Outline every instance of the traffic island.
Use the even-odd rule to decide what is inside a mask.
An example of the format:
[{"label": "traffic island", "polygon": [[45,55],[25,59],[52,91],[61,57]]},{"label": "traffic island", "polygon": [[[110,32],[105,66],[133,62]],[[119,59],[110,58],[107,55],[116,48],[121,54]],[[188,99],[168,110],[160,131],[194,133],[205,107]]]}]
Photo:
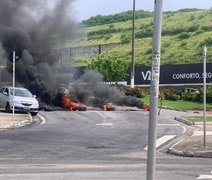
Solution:
[{"label": "traffic island", "polygon": [[0,129],[4,130],[5,129],[10,129],[19,128],[31,125],[32,123],[33,125],[33,120],[30,114],[14,114],[14,116],[13,118],[13,114],[9,113],[0,112]]}]

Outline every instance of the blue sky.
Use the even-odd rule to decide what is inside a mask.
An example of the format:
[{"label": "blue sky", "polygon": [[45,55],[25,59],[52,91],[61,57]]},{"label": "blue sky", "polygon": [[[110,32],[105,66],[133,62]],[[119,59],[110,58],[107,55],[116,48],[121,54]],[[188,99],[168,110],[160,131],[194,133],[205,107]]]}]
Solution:
[{"label": "blue sky", "polygon": [[[113,14],[132,9],[132,4],[133,0],[75,0],[75,12],[76,12],[75,16],[78,20],[82,20],[87,19],[91,16],[94,16],[98,14],[106,15],[109,14]],[[208,9],[212,7],[212,0],[163,0],[163,10],[166,11],[173,10],[177,10],[185,8],[193,8]],[[154,0],[136,0],[136,9],[141,9],[146,10],[153,11],[154,7]]]}]

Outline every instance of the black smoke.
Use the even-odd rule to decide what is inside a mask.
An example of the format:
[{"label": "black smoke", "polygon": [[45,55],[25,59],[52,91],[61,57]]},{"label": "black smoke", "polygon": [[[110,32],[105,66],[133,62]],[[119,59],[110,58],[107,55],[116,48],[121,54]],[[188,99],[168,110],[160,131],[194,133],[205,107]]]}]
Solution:
[{"label": "black smoke", "polygon": [[[12,63],[13,51],[15,51],[16,55],[19,59],[16,65],[16,80],[35,94],[43,101],[48,104],[61,105],[61,100],[64,94],[63,89],[58,90],[58,85],[65,84],[65,90],[70,83],[65,80],[68,78],[61,78],[57,72],[59,60],[59,55],[55,53],[54,49],[57,47],[61,39],[67,39],[71,40],[76,38],[80,34],[79,30],[80,28],[70,15],[72,10],[73,0],[54,0],[55,3],[53,8],[49,9],[45,0],[0,0],[0,37],[2,45],[5,51],[5,55],[7,60],[7,70],[12,73]],[[72,83],[72,87],[69,95],[75,100],[96,106],[100,106],[108,102],[112,102],[119,105],[136,106],[141,106],[142,104],[136,97],[127,97],[114,87],[110,87],[103,83],[103,77],[98,73],[88,71],[78,80]]]},{"label": "black smoke", "polygon": [[57,69],[59,58],[54,49],[58,44],[59,40],[64,39],[74,39],[78,34],[79,25],[69,16],[72,6],[73,0],[56,0],[54,6],[51,10],[47,4],[47,0],[0,0],[0,37],[5,53],[6,58],[8,59],[7,64],[7,70],[12,73],[12,63],[13,51],[15,51],[19,60],[16,64],[16,80],[32,91],[32,93],[40,97],[44,101],[49,101],[49,99],[56,89],[58,83],[63,83],[58,78]]},{"label": "black smoke", "polygon": [[88,70],[79,80],[75,81],[72,85],[72,90],[70,91],[70,95],[71,95],[76,99],[83,103],[95,106],[99,106],[99,107],[106,103],[113,103],[117,105],[123,105],[135,107],[139,107],[141,108],[143,104],[138,98],[130,96],[127,96],[114,86],[110,86],[104,83],[103,78],[103,76],[97,72]]}]

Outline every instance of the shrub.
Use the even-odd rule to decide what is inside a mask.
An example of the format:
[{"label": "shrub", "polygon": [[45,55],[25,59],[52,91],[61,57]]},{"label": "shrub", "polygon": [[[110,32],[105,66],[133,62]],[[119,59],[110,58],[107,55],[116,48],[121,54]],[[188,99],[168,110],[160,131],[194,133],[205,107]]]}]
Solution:
[{"label": "shrub", "polygon": [[206,32],[212,31],[212,26],[203,26],[202,29],[203,30]]},{"label": "shrub", "polygon": [[206,45],[207,46],[211,46],[212,44],[212,37],[207,37],[206,39],[199,43],[199,45],[201,48],[200,55],[202,55],[202,47]]},{"label": "shrub", "polygon": [[124,38],[121,38],[121,43],[124,44],[130,43],[131,39],[129,36],[125,36]]},{"label": "shrub", "polygon": [[114,25],[112,24],[110,25],[109,26],[110,29],[114,27]]},{"label": "shrub", "polygon": [[162,35],[174,35],[184,32],[188,32],[188,29],[183,27],[178,27],[180,28],[171,28],[167,29],[169,28],[163,30],[162,33]]},{"label": "shrub", "polygon": [[142,88],[141,87],[137,87],[133,88],[125,87],[124,88],[122,87],[121,91],[125,93],[125,94],[129,96],[133,96],[138,98],[142,98],[147,96],[148,94],[148,92]]},{"label": "shrub", "polygon": [[194,98],[193,97],[195,93],[189,92],[191,91],[186,90],[183,94],[182,92],[181,100],[182,99],[186,101],[193,101]]},{"label": "shrub", "polygon": [[167,100],[176,101],[180,99],[180,96],[173,93],[164,93],[164,98]]},{"label": "shrub", "polygon": [[190,32],[194,32],[198,30],[200,26],[198,25],[193,25],[189,27],[188,30]]},{"label": "shrub", "polygon": [[120,38],[122,39],[126,37],[126,35],[125,34],[121,34]]},{"label": "shrub", "polygon": [[199,29],[195,31],[195,33],[196,35],[204,33],[205,32],[201,29]]},{"label": "shrub", "polygon": [[134,93],[137,98],[141,98],[146,97],[148,93],[141,88],[137,87],[136,87],[132,90],[134,90]]},{"label": "shrub", "polygon": [[191,34],[187,32],[183,32],[179,34],[178,37],[180,39],[185,39],[189,38]]},{"label": "shrub", "polygon": [[211,85],[209,86],[208,87],[206,93],[206,98],[208,103],[212,103],[212,85]]},{"label": "shrub", "polygon": [[180,47],[183,47],[187,45],[187,42],[182,42],[180,45]]},{"label": "shrub", "polygon": [[141,31],[140,32],[136,32],[135,35],[136,40],[137,39],[142,38],[142,34],[143,35]]},{"label": "shrub", "polygon": [[104,37],[105,40],[109,40],[112,36],[112,34],[106,34]]}]

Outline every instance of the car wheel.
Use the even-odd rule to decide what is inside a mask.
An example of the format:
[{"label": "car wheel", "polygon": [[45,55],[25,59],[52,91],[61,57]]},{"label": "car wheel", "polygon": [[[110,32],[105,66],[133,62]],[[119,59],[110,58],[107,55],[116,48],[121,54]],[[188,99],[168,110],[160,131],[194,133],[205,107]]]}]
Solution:
[{"label": "car wheel", "polygon": [[31,112],[32,117],[33,116],[37,115],[38,112]]},{"label": "car wheel", "polygon": [[5,109],[5,110],[7,113],[11,113],[12,112],[10,106],[9,102],[7,102]]}]

